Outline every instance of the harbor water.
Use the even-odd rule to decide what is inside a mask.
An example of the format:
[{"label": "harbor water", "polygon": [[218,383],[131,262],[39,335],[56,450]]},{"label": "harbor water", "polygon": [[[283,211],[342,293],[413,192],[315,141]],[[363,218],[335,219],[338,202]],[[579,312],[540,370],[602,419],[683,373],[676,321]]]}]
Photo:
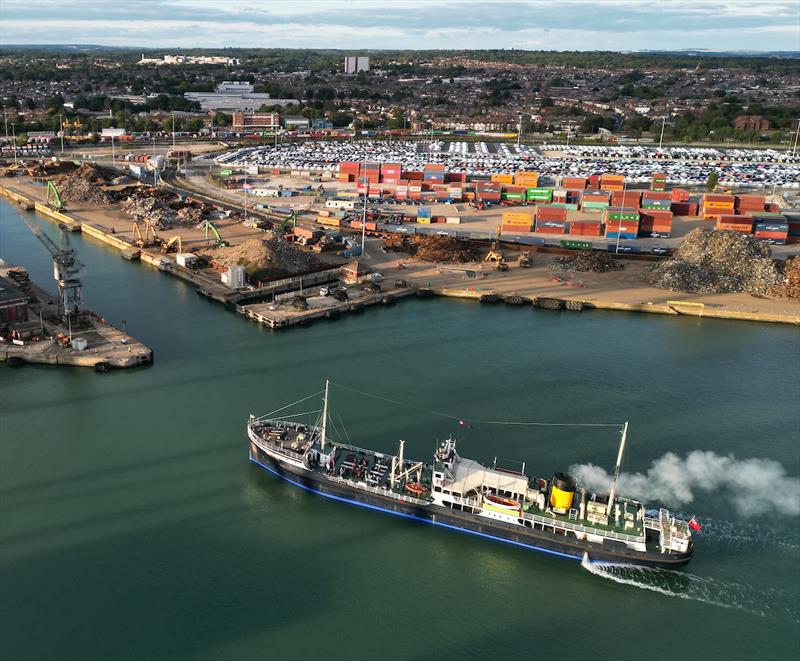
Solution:
[{"label": "harbor water", "polygon": [[[789,326],[609,312],[569,313],[461,301],[412,299],[304,328],[271,332],[199,297],[190,286],[144,265],[127,262],[103,245],[75,234],[71,238],[86,268],[83,277],[86,305],[155,350],[154,366],[101,374],[77,367],[0,367],[0,652],[6,659],[435,659],[439,658],[790,659],[800,655],[800,521],[796,478],[800,473],[800,332]],[[623,471],[661,480],[664,466],[706,461],[710,468],[692,481],[684,469],[676,510],[701,521],[694,559],[682,573],[592,566],[336,503],[302,491],[248,462],[245,426],[249,413],[262,414],[321,390],[324,380],[385,398],[376,399],[333,385],[331,403],[338,438],[392,453],[404,438],[406,456],[429,459],[438,439],[455,434],[461,455],[506,466],[524,460],[527,472],[546,476],[581,464],[611,470],[620,437],[612,427],[535,427],[486,421],[631,422]],[[19,217],[24,212],[2,202],[0,208],[0,258],[28,268],[34,281],[52,289],[52,267],[47,254]],[[38,220],[52,237],[54,225]]]}]

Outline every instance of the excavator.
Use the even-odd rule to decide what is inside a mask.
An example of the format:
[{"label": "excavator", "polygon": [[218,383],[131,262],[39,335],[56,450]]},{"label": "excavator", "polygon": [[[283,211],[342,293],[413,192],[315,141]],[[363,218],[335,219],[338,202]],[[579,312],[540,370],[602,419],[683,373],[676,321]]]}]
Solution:
[{"label": "excavator", "polygon": [[167,241],[163,242],[161,246],[161,252],[166,254],[174,250],[179,254],[183,253],[182,248],[182,240],[180,235],[175,235]]},{"label": "excavator", "polygon": [[215,247],[229,247],[230,243],[223,239],[220,234],[216,227],[209,221],[205,219],[204,223],[205,235],[206,240],[208,240],[208,233],[210,229],[214,236],[216,240]]},{"label": "excavator", "polygon": [[148,220],[144,220],[145,228],[144,233],[142,232],[139,221],[133,221],[133,243],[139,248],[145,248],[160,244],[161,240],[156,231],[154,224]]},{"label": "excavator", "polygon": [[48,179],[46,193],[46,205],[52,209],[62,211],[65,207],[62,201],[58,190],[54,183]]},{"label": "excavator", "polygon": [[501,271],[507,271],[509,268],[504,256],[500,250],[499,245],[502,227],[498,224],[495,238],[491,245],[490,249],[484,259],[484,262],[490,262],[495,263],[498,270]]}]

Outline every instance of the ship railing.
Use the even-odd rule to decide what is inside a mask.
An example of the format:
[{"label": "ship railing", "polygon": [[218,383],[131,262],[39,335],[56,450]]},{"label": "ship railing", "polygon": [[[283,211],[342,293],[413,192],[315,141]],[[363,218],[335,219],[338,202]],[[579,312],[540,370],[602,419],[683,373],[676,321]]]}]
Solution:
[{"label": "ship railing", "polygon": [[398,494],[393,491],[379,487],[375,487],[359,482],[349,480],[336,476],[329,476],[330,481],[379,495],[388,497],[420,505],[429,505],[428,501],[423,500],[403,494]]},{"label": "ship railing", "polygon": [[[644,528],[641,535],[635,535],[603,530],[579,524],[563,521],[526,512],[524,515],[524,519],[544,525],[553,527],[557,527],[576,532],[601,536],[626,542],[641,542],[644,538]],[[482,508],[479,500],[462,497],[455,495],[450,496],[454,503],[465,505],[478,509]]]},{"label": "ship railing", "polygon": [[304,462],[305,453],[300,453],[277,444],[269,442],[256,435],[256,444],[260,446],[265,450],[270,450],[281,454],[282,455],[300,462]]}]

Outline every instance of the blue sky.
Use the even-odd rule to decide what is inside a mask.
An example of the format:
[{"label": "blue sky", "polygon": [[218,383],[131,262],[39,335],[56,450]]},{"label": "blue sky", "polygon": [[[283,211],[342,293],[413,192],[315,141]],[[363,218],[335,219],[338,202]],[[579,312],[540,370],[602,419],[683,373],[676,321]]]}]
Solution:
[{"label": "blue sky", "polygon": [[170,48],[181,47],[270,47],[359,49],[396,48],[511,48],[535,50],[625,50],[703,48],[713,50],[800,50],[800,0],[560,0],[498,1],[458,0],[263,0],[128,0],[0,0],[0,44],[95,44],[113,46]]}]

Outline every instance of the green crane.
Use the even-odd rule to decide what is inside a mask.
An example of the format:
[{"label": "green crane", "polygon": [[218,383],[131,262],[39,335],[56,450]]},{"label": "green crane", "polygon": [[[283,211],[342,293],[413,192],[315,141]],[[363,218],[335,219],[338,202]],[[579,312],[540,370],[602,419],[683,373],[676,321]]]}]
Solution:
[{"label": "green crane", "polygon": [[222,238],[218,230],[210,221],[206,220],[204,225],[205,233],[205,237],[207,241],[209,237],[208,234],[210,228],[216,240],[216,247],[229,247],[230,244]]},{"label": "green crane", "polygon": [[64,208],[59,192],[52,180],[48,180],[46,192],[46,202],[47,206],[53,209],[60,210]]}]

